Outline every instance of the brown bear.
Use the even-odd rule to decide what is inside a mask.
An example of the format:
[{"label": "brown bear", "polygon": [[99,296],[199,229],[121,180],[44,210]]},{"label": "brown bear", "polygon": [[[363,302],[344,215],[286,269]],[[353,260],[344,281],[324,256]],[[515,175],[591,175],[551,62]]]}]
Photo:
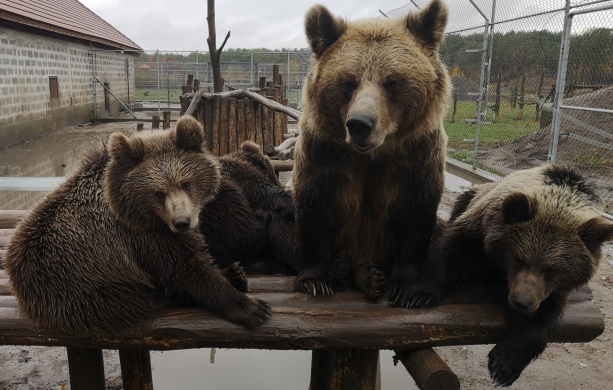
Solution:
[{"label": "brown bear", "polygon": [[262,154],[261,148],[250,140],[242,144],[239,150],[220,157],[222,184],[217,196],[210,202],[205,205],[201,212],[201,229],[209,246],[209,250],[220,266],[226,267],[239,260],[246,272],[273,274],[296,274],[297,258],[295,251],[297,237],[295,232],[293,197],[282,186],[268,157]]},{"label": "brown bear", "polygon": [[541,354],[546,347],[550,331],[556,326],[563,312],[569,292],[587,283],[596,270],[601,254],[601,246],[605,241],[613,238],[613,223],[602,216],[601,204],[593,186],[572,169],[554,165],[545,165],[534,169],[517,171],[496,182],[479,186],[461,195],[454,205],[449,222],[438,243],[434,244],[420,280],[409,289],[408,298],[410,307],[434,306],[439,303],[447,285],[462,282],[477,282],[505,285],[508,291],[506,303],[508,325],[511,330],[505,339],[496,345],[489,354],[489,372],[496,385],[509,386],[516,380],[527,365]]},{"label": "brown bear", "polygon": [[[192,117],[182,117],[174,130],[167,132],[144,132],[128,137],[120,133],[112,134],[105,149],[93,151],[78,170],[34,208],[29,216],[19,224],[6,252],[6,268],[21,309],[39,324],[68,334],[119,334],[139,321],[146,319],[170,303],[192,305],[249,328],[261,325],[272,313],[265,302],[251,298],[234,288],[212,261],[206,250],[203,235],[197,230],[200,209],[214,197],[220,187],[219,163],[203,149],[204,133],[201,125]],[[227,276],[234,277],[235,272],[230,271]]]},{"label": "brown bear", "polygon": [[[442,124],[450,93],[449,75],[438,54],[447,20],[447,9],[441,0],[434,0],[422,10],[397,20],[383,19],[349,22],[333,16],[324,6],[318,5],[310,9],[305,18],[306,33],[315,60],[305,82],[305,95],[302,105],[303,114],[299,122],[301,134],[297,143],[293,179],[297,222],[301,247],[300,260],[307,268],[298,274],[295,290],[317,295],[329,295],[339,288],[329,270],[335,253],[341,249],[350,265],[350,282],[374,298],[387,298],[396,305],[405,306],[405,290],[416,279],[427,256],[431,236],[436,223],[436,213],[444,185],[444,163],[447,139]],[[371,285],[369,269],[374,265],[387,280],[387,291],[379,292]]]}]

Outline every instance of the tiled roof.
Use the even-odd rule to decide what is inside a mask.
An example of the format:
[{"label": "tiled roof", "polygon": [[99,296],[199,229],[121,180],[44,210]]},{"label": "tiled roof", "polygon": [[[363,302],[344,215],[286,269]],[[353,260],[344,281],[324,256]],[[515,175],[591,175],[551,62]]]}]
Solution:
[{"label": "tiled roof", "polygon": [[77,0],[0,0],[0,20],[6,20],[72,37],[79,38],[99,43],[119,49],[135,51],[143,51],[140,47]]}]

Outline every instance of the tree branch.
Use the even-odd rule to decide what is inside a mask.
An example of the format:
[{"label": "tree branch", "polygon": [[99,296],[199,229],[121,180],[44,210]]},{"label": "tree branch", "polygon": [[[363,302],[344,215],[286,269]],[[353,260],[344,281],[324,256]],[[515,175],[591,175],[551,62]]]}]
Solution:
[{"label": "tree branch", "polygon": [[230,32],[229,30],[222,44],[218,49],[218,53],[221,53],[228,40],[230,36]]}]

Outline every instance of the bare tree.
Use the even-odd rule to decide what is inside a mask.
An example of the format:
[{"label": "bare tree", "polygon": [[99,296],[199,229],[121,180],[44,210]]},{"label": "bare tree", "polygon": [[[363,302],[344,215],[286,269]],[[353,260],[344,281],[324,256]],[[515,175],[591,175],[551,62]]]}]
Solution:
[{"label": "bare tree", "polygon": [[229,30],[222,44],[219,48],[216,48],[216,38],[215,15],[215,0],[207,0],[207,19],[209,34],[207,40],[213,71],[213,76],[214,92],[223,92],[223,81],[221,76],[220,57],[224,47],[230,36],[230,32]]}]

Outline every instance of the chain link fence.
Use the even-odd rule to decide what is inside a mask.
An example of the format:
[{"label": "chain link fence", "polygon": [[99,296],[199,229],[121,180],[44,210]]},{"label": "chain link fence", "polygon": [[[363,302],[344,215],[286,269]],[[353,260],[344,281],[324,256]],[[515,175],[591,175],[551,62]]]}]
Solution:
[{"label": "chain link fence", "polygon": [[[574,166],[598,184],[609,213],[613,213],[613,1],[579,0],[535,0],[530,2],[506,0],[447,0],[450,9],[446,40],[441,49],[442,60],[448,66],[454,87],[453,100],[444,123],[449,137],[449,157],[468,169],[502,177],[515,170],[532,167],[550,161]],[[415,0],[400,8],[381,12],[389,17],[397,17],[427,5],[428,0]]]},{"label": "chain link fence", "polygon": [[[461,167],[479,173],[501,177],[513,171],[553,161],[574,166],[599,184],[609,213],[613,213],[613,0],[534,0],[529,2],[513,0],[449,0],[450,15],[445,42],[441,49],[441,55],[451,74],[454,90],[445,125],[449,138],[449,157]],[[212,88],[212,70],[207,51],[171,52],[147,51],[135,64],[136,100],[144,102],[159,102],[163,106],[177,103],[188,73],[201,81],[200,88]],[[307,49],[294,52],[270,52],[228,49],[221,54],[221,69],[226,88],[258,87],[260,76],[272,82],[272,66],[278,64],[289,105],[298,108],[302,97],[302,84],[310,64],[310,53]],[[400,17],[427,5],[430,0],[412,0],[404,6],[391,10],[381,10],[379,17]]]}]

